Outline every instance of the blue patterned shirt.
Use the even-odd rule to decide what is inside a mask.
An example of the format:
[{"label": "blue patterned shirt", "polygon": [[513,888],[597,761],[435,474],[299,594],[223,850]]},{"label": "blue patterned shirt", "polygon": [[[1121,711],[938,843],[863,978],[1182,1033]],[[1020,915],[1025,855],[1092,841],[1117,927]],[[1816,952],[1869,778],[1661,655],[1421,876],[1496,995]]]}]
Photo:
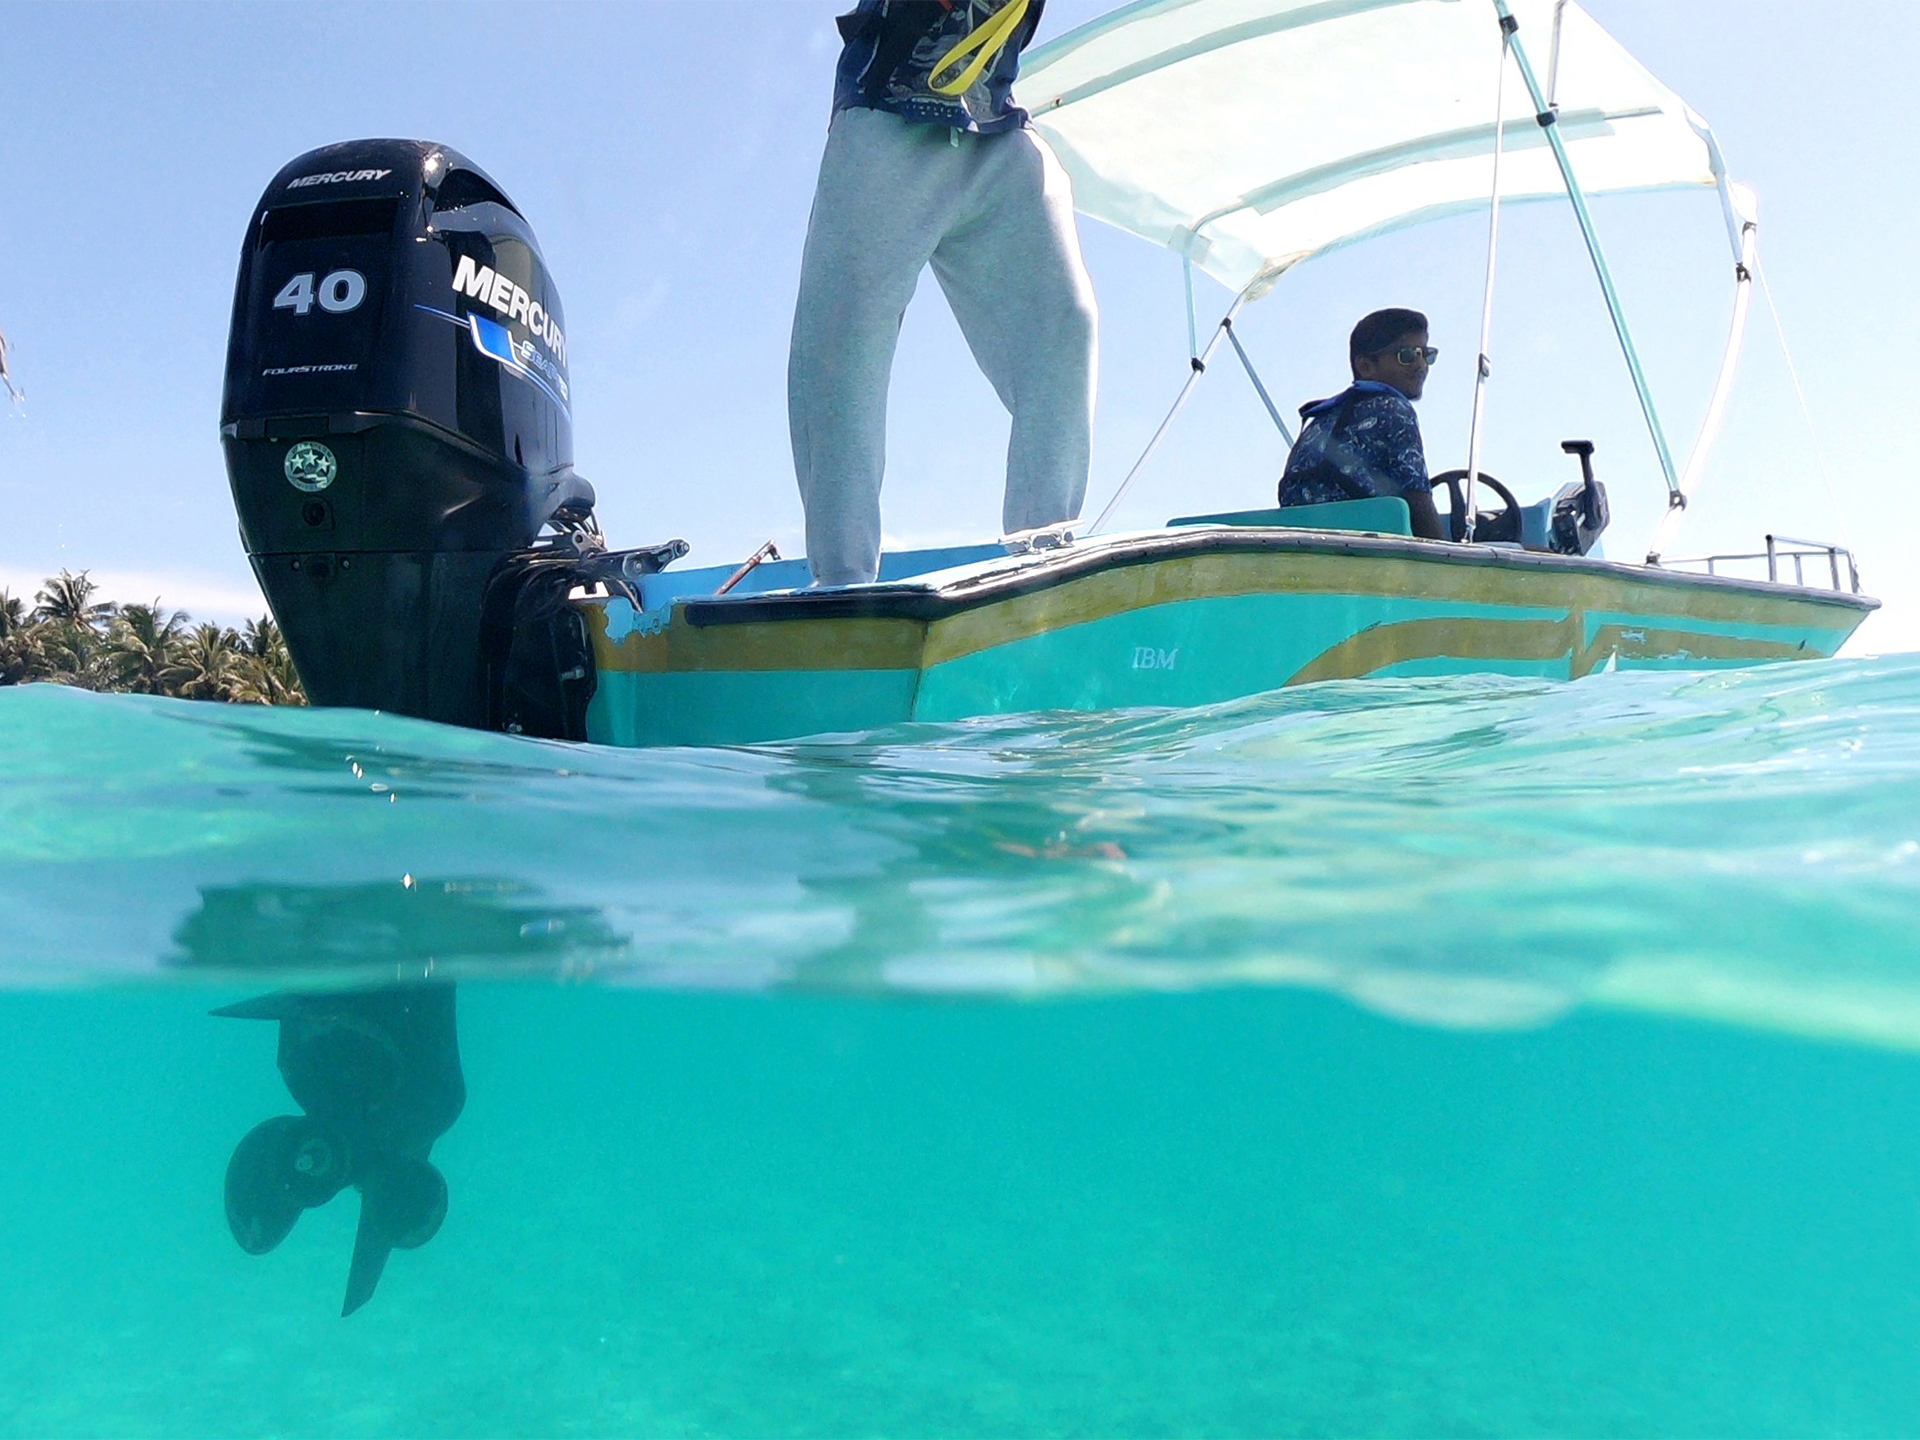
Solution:
[{"label": "blue patterned shirt", "polygon": [[1281,506],[1324,503],[1375,496],[1393,496],[1432,491],[1413,403],[1394,387],[1378,381],[1357,381],[1339,395],[1302,406],[1300,413],[1304,424],[1288,458],[1278,491]]},{"label": "blue patterned shirt", "polygon": [[[1035,32],[1046,0],[1033,0],[1005,36],[948,58],[984,25],[1017,0],[859,0],[855,9],[837,20],[845,43],[836,74],[834,109],[869,108],[891,112],[913,122],[984,133],[1020,128],[1027,122],[1027,113],[1012,102],[1011,91],[1022,51]],[[990,60],[962,95],[945,95],[932,89],[933,82],[954,83],[981,53],[997,44]]]}]

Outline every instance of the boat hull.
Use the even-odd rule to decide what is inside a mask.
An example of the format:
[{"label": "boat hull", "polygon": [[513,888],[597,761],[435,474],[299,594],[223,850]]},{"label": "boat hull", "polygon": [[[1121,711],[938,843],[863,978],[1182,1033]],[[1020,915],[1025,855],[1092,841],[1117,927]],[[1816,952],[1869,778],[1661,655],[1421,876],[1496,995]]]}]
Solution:
[{"label": "boat hull", "polygon": [[1877,603],[1865,597],[1552,555],[1382,537],[1195,526],[1084,545],[915,584],[685,600],[658,614],[636,615],[623,600],[589,609],[600,684],[588,718],[590,739],[618,745],[728,744],[1010,712],[1200,706],[1321,679],[1484,672],[1571,680],[1602,667],[1690,669],[1831,656]]}]

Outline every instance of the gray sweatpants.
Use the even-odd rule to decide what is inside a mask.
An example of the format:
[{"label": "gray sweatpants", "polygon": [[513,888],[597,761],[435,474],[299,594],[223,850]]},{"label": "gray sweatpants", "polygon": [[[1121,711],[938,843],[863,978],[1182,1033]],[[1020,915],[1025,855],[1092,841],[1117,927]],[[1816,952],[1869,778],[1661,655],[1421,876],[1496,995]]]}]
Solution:
[{"label": "gray sweatpants", "polygon": [[870,581],[877,574],[888,380],[903,314],[929,262],[978,363],[1012,416],[1003,518],[1006,533],[1076,518],[1086,490],[1095,377],[1095,300],[1079,249],[1068,178],[1042,139],[1029,129],[979,135],[912,123],[890,113],[855,107],[834,115],[825,150],[804,252],[789,363],[790,426],[812,572],[820,585]]}]

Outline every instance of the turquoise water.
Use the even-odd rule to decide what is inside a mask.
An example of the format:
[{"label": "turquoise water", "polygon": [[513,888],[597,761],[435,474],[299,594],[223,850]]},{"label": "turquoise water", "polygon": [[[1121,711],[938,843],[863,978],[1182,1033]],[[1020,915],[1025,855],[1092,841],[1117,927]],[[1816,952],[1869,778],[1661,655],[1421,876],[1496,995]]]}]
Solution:
[{"label": "turquoise water", "polygon": [[[724,751],[613,752],[468,733],[362,712],[270,712],[35,688],[0,690],[0,1036],[0,1434],[541,1435],[1920,1435],[1920,656],[1689,675],[1604,674],[1566,686],[1486,678],[1328,684],[1197,712],[1000,719]],[[266,1116],[293,1113],[268,1024],[207,1016],[248,995],[455,981],[467,1108],[431,1149],[451,1196],[439,1234],[392,1257],[370,1303],[341,1319],[357,1197],[310,1210],[270,1255],[245,1255],[227,1231],[221,1181],[237,1140]]]}]

